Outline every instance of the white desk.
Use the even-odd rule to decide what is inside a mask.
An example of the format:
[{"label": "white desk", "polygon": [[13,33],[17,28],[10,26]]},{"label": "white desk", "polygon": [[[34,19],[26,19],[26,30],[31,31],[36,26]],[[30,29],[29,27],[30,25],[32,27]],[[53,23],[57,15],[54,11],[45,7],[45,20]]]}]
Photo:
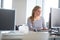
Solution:
[{"label": "white desk", "polygon": [[48,37],[50,38],[48,39],[53,40],[60,40],[60,36],[52,35]]},{"label": "white desk", "polygon": [[27,34],[22,35],[20,34],[7,34],[9,33],[5,34],[2,34],[2,39],[16,39],[29,40],[48,40],[49,38],[49,33],[47,32],[30,32]]},{"label": "white desk", "polygon": [[48,40],[49,38],[49,33],[47,32],[30,32],[29,34],[25,35],[23,39],[26,40]]}]

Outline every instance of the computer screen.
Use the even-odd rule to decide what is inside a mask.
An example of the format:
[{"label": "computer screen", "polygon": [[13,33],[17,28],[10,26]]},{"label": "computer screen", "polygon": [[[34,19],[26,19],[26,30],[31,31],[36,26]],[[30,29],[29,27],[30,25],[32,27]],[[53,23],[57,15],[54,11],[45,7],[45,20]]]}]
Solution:
[{"label": "computer screen", "polygon": [[15,18],[15,10],[7,9],[0,9],[0,30],[14,30]]},{"label": "computer screen", "polygon": [[49,29],[51,29],[51,13],[49,13]]},{"label": "computer screen", "polygon": [[51,27],[60,27],[60,8],[51,8]]}]

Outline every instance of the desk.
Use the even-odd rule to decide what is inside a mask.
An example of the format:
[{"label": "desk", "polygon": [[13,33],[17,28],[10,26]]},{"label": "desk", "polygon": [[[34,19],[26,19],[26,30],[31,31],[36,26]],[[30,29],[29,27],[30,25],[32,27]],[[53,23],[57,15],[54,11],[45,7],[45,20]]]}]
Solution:
[{"label": "desk", "polygon": [[60,36],[52,35],[50,35],[49,38],[51,40],[60,40]]},{"label": "desk", "polygon": [[48,40],[49,38],[49,33],[47,32],[30,32],[29,34],[25,35],[23,39],[26,40]]},{"label": "desk", "polygon": [[12,39],[17,40],[15,39],[27,40],[48,40],[49,39],[48,36],[49,38],[49,33],[47,32],[30,32],[27,34],[22,35],[20,34],[15,34],[17,35],[9,34],[2,34],[2,38],[3,40],[7,40],[10,39],[8,40]]}]

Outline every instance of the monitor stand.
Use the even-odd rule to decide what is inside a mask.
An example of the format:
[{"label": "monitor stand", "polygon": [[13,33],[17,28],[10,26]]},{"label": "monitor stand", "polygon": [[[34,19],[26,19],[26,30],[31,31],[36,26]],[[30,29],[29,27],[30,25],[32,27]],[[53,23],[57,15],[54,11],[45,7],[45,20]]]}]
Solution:
[{"label": "monitor stand", "polygon": [[2,34],[0,30],[0,40],[2,40]]}]

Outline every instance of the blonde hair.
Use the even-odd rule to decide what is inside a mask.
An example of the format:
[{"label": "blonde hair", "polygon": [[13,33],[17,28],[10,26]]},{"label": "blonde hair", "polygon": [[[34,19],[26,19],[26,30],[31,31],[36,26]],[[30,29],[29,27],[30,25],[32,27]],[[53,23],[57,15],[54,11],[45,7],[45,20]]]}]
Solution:
[{"label": "blonde hair", "polygon": [[33,24],[34,18],[34,12],[38,9],[42,7],[36,6],[35,6],[32,11],[32,15],[28,18],[31,19],[32,24]]}]

